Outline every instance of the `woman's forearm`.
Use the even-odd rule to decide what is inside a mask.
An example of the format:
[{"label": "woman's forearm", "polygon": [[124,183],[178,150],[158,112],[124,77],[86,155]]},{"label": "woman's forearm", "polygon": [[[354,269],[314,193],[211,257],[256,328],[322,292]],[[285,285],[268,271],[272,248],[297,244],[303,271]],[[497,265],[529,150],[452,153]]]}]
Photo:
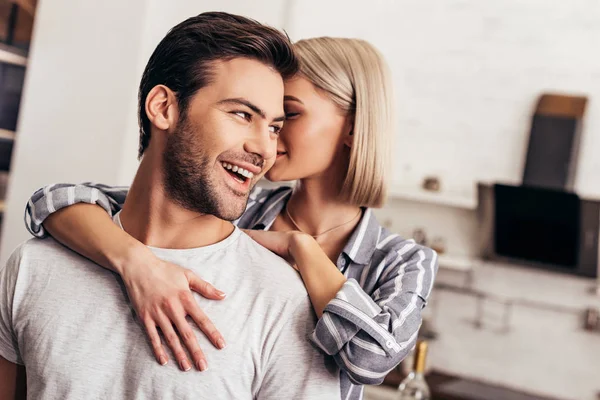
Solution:
[{"label": "woman's forearm", "polygon": [[345,277],[313,238],[308,235],[303,234],[299,234],[294,236],[290,244],[290,254],[293,258],[302,277],[308,293],[316,313],[320,319],[326,306],[335,297],[346,281]]},{"label": "woman's forearm", "polygon": [[128,264],[133,257],[139,258],[152,255],[149,249],[117,226],[103,208],[96,205],[80,203],[62,209],[50,215],[43,223],[45,229],[57,240],[66,246],[97,263],[103,267],[122,275],[124,266]]}]

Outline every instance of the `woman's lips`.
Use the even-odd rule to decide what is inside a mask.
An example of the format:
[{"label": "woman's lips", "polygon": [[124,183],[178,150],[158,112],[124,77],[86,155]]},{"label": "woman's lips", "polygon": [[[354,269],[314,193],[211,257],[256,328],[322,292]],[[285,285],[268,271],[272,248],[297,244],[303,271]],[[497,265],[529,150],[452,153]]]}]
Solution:
[{"label": "woman's lips", "polygon": [[277,154],[276,158],[278,159],[283,156],[287,155],[287,152],[277,152]]}]

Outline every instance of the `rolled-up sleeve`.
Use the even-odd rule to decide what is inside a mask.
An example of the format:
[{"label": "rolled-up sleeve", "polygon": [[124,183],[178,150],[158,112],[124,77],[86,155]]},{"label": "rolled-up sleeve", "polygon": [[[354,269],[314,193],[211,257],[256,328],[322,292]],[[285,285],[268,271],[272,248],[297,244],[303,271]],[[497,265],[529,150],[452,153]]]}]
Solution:
[{"label": "rolled-up sleeve", "polygon": [[106,185],[87,182],[80,184],[54,184],[46,186],[36,191],[29,200],[26,205],[24,218],[26,227],[31,234],[36,237],[42,238],[48,235],[43,227],[43,223],[46,218],[53,213],[65,207],[78,203],[86,203],[99,205],[111,215],[119,211],[122,207],[129,189],[128,187],[113,187]]},{"label": "rolled-up sleeve", "polygon": [[379,275],[376,286],[371,295],[367,294],[355,279],[349,279],[326,307],[311,336],[312,341],[324,352],[334,357],[338,365],[347,372],[353,382],[357,384],[378,384],[382,382],[386,374],[403,360],[414,346],[422,320],[421,311],[425,306],[433,285],[434,278],[437,272],[437,254],[431,249],[418,245],[412,241],[404,241],[402,245],[387,254],[383,260],[384,268],[372,268],[370,273]]}]

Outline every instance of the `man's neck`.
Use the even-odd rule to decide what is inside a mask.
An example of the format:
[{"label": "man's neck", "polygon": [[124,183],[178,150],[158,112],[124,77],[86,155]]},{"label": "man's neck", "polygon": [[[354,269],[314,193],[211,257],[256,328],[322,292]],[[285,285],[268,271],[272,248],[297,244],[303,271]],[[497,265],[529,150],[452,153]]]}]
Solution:
[{"label": "man's neck", "polygon": [[163,183],[163,174],[160,162],[152,162],[148,159],[154,155],[148,154],[143,158],[131,187],[120,215],[121,223],[125,231],[138,240],[147,245],[160,248],[183,249],[207,246],[221,241],[231,234],[234,228],[231,223],[220,219],[212,215],[203,214],[185,209],[171,199],[165,192]]}]

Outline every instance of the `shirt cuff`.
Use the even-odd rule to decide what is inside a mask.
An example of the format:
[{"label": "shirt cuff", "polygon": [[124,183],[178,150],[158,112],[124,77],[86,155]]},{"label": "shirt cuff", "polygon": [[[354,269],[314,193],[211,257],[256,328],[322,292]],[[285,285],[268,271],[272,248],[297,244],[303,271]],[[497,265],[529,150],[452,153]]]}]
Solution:
[{"label": "shirt cuff", "polygon": [[337,293],[335,298],[331,300],[325,308],[322,316],[318,321],[311,337],[314,344],[327,354],[332,355],[337,354],[359,331],[364,329],[369,331],[373,328],[370,325],[374,324],[373,318],[379,314],[382,310],[364,291],[355,279],[348,279]]},{"label": "shirt cuff", "polygon": [[3,338],[0,338],[0,356],[13,364],[24,365],[24,363],[20,355],[17,350],[17,344],[15,339],[12,344],[6,344]]}]

